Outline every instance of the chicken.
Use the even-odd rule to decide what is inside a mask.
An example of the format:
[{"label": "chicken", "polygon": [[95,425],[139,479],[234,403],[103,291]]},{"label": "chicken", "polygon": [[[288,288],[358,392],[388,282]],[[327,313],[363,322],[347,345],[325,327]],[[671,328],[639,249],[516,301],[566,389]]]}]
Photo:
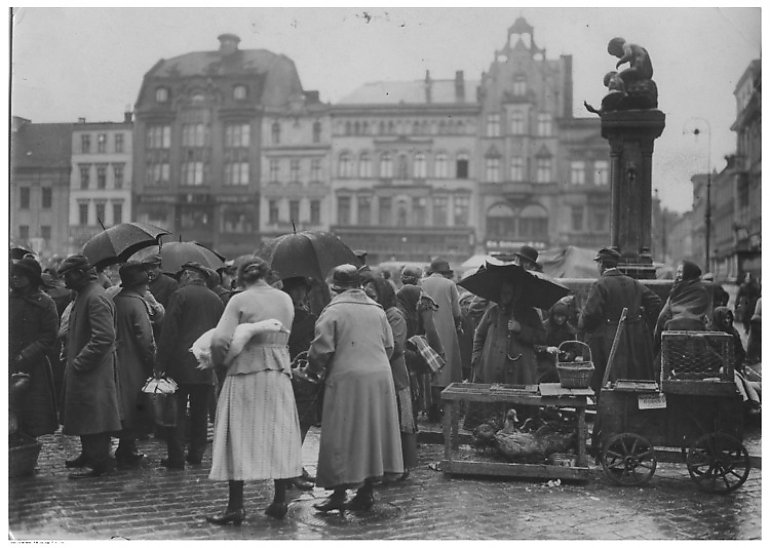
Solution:
[{"label": "chicken", "polygon": [[494,426],[488,423],[483,423],[474,428],[472,435],[471,445],[478,450],[485,450],[496,447],[496,443],[495,436],[496,430]]},{"label": "chicken", "polygon": [[561,419],[546,422],[534,431],[527,431],[531,426],[538,423],[533,419],[527,419],[521,427],[516,427],[516,415],[514,410],[510,410],[506,416],[505,426],[495,435],[497,449],[507,460],[530,462],[542,462],[550,453],[567,451],[574,442],[576,435],[573,425],[568,421]]}]

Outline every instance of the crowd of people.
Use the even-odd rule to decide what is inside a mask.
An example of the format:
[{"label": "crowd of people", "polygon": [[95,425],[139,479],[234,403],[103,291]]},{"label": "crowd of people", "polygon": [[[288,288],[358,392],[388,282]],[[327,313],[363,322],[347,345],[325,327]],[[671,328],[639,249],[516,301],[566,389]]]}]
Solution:
[{"label": "crowd of people", "polygon": [[[761,360],[761,301],[758,283],[750,278],[741,286],[733,312],[728,306],[727,291],[703,275],[696,264],[683,260],[665,303],[647,286],[619,271],[620,253],[607,247],[597,253],[598,277],[583,299],[570,294],[545,311],[526,305],[519,285],[503,282],[497,301],[487,300],[463,290],[446,260],[435,259],[425,273],[414,267],[404,267],[397,282],[365,266],[339,265],[325,282],[301,277],[281,278],[258,256],[242,256],[218,272],[194,262],[185,263],[173,277],[163,273],[160,254],[141,262],[129,261],[117,267],[118,285],[81,255],[72,255],[45,272],[32,254],[13,261],[11,266],[10,319],[11,402],[20,434],[35,437],[56,431],[81,438],[81,452],[65,462],[73,479],[102,476],[117,467],[132,468],[146,460],[136,443],[153,435],[165,441],[168,455],[159,464],[171,471],[202,464],[210,421],[214,426],[210,479],[229,482],[226,510],[206,519],[217,525],[244,521],[244,482],[272,479],[275,497],[264,513],[279,520],[287,514],[287,490],[323,487],[332,493],[314,507],[320,512],[370,510],[376,484],[406,481],[417,462],[417,433],[420,416],[429,423],[441,421],[440,391],[453,382],[528,384],[558,381],[556,366],[560,343],[580,338],[589,345],[596,369],[591,385],[598,394],[623,308],[627,311],[610,378],[658,379],[661,332],[672,329],[724,331],[733,337],[737,391],[752,409],[759,409],[761,389],[745,372],[745,364]],[[148,378],[171,377],[176,383],[177,424],[165,429],[154,424],[141,389]],[[316,477],[302,467],[302,443],[312,426],[321,426]],[[538,270],[538,251],[525,245],[514,255],[514,262],[526,270]],[[213,368],[202,365],[189,348],[208,332]],[[477,425],[487,411],[480,405],[466,408],[465,429]],[[740,322],[750,335],[747,350],[732,322]],[[244,327],[254,331],[236,350],[235,336]],[[119,440],[113,455],[113,437]]]}]

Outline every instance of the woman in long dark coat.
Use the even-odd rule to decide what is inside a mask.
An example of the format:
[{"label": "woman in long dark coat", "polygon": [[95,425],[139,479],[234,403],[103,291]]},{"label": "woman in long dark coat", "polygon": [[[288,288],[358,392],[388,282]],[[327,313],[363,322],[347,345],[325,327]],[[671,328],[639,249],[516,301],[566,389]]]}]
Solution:
[{"label": "woman in long dark coat", "polygon": [[11,265],[11,291],[9,301],[9,375],[15,373],[25,373],[29,375],[29,384],[25,392],[15,401],[19,401],[19,431],[34,437],[55,432],[58,426],[56,400],[50,358],[55,354],[58,328],[58,317],[54,301],[40,289],[42,282],[40,265],[32,258],[24,258]]},{"label": "woman in long dark coat", "polygon": [[122,289],[114,298],[116,319],[117,357],[119,382],[122,430],[119,436],[120,441],[115,453],[116,462],[120,465],[135,465],[145,456],[137,451],[136,440],[138,433],[146,427],[141,421],[146,416],[141,406],[145,404],[140,398],[140,391],[145,381],[153,372],[156,348],[149,313],[149,306],[142,296],[148,289],[149,278],[143,263],[131,261],[120,268],[121,285]]}]

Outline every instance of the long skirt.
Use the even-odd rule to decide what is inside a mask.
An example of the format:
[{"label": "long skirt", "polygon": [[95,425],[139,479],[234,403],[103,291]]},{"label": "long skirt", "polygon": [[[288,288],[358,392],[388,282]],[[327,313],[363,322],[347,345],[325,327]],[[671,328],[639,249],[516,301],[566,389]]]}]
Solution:
[{"label": "long skirt", "polygon": [[255,480],[293,478],[302,475],[302,462],[300,430],[296,406],[290,379],[285,373],[273,370],[266,370],[255,373],[234,375],[228,375],[223,383],[217,406],[214,435],[212,467],[209,478],[213,480]]},{"label": "long skirt", "polygon": [[397,400],[399,416],[399,423],[401,435],[402,452],[404,468],[409,469],[416,467],[417,463],[417,428],[412,407],[411,390],[409,386],[397,392]]}]

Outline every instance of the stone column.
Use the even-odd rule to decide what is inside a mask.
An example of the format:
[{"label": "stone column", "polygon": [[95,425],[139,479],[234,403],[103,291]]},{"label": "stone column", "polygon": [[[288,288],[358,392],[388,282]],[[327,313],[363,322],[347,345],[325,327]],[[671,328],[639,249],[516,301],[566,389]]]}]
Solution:
[{"label": "stone column", "polygon": [[651,180],[654,140],[661,135],[665,125],[665,113],[655,109],[610,111],[602,114],[602,136],[609,141],[611,153],[611,245],[620,251],[622,257],[619,268],[627,274],[636,278],[655,278],[651,253],[652,187]]}]

